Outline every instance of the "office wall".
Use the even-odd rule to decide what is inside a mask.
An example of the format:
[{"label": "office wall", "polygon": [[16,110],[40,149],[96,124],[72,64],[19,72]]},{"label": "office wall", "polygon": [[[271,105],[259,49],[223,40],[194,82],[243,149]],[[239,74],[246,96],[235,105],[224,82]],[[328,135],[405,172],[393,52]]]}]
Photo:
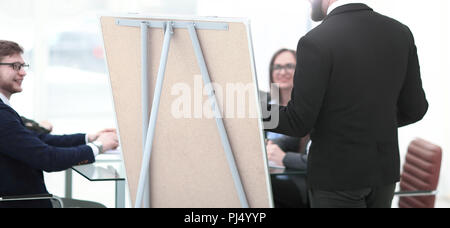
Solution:
[{"label": "office wall", "polygon": [[256,65],[258,77],[258,83],[261,90],[269,91],[269,63],[272,56],[276,51],[282,48],[288,48],[296,50],[299,39],[308,31],[311,24],[309,17],[309,2],[304,0],[297,1],[289,0],[280,0],[276,1],[270,0],[198,0],[198,15],[207,16],[236,17],[242,17],[251,19],[252,33]]}]

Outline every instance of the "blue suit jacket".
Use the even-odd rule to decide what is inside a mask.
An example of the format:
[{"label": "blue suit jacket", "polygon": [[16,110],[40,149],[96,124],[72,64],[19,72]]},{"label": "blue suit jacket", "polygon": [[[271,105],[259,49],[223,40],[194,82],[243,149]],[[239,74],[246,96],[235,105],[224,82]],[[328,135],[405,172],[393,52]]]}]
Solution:
[{"label": "blue suit jacket", "polygon": [[[91,148],[85,144],[85,134],[79,134],[58,136],[47,134],[36,134],[28,130],[22,122],[20,117],[12,108],[5,104],[0,99],[0,196],[11,196],[37,194],[43,194],[48,193],[44,182],[43,171],[52,172],[65,170],[75,165],[86,164],[96,162]],[[50,206],[49,201],[24,202],[6,203],[0,203],[0,207],[46,207]]]}]

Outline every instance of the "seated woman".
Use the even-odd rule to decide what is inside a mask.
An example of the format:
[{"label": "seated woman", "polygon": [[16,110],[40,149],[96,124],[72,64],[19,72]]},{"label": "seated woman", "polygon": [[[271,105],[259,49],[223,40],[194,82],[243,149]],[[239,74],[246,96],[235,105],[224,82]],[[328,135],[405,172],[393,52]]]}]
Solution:
[{"label": "seated woman", "polygon": [[[307,147],[309,140],[309,135],[303,138],[297,138],[275,133],[266,132],[267,143],[266,148],[270,165],[286,167],[288,169],[302,170],[306,171],[307,157]],[[290,100],[293,86],[293,80],[296,64],[296,51],[287,49],[281,49],[274,54],[270,63],[270,82],[277,84],[278,93],[271,91],[271,96],[270,103],[275,103],[286,106]],[[271,177],[273,194],[274,195],[275,207],[284,207],[297,208],[308,207],[306,180],[306,175],[276,175]]]}]

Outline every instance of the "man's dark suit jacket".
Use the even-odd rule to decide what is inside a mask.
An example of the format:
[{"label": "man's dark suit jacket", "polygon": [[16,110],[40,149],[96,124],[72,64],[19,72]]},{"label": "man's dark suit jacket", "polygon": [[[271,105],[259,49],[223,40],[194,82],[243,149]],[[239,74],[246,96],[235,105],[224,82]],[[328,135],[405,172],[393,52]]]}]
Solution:
[{"label": "man's dark suit jacket", "polygon": [[279,107],[280,120],[278,128],[272,131],[293,136],[302,137],[311,132],[312,143],[308,159],[308,183],[310,187],[325,190],[348,190],[389,185],[399,181],[400,165],[397,128],[421,120],[429,107],[422,87],[417,52],[413,36],[408,27],[392,19],[377,13],[364,4],[349,4],[334,9],[321,24],[300,39],[297,51],[297,66],[294,79],[294,87],[292,98],[287,107]]},{"label": "man's dark suit jacket", "polygon": [[[81,134],[57,136],[46,134],[36,134],[26,129],[20,117],[12,108],[5,104],[0,99],[0,197],[7,196],[42,194],[48,193],[44,182],[43,171],[49,172],[60,171],[67,169],[75,165],[91,163],[95,161],[95,159],[91,148],[85,144],[85,135]],[[49,201],[21,201],[23,202],[5,203],[0,203],[0,207],[50,207]]]}]

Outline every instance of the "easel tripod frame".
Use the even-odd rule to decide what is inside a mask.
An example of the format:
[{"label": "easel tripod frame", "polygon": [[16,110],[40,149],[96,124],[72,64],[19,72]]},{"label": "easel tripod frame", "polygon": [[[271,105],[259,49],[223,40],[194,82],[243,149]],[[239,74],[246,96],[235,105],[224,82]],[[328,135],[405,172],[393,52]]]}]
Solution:
[{"label": "easel tripod frame", "polygon": [[[211,81],[196,30],[198,29],[219,30],[228,30],[228,23],[202,22],[186,22],[139,20],[117,19],[115,24],[125,26],[141,27],[141,58],[142,66],[141,71],[142,83],[141,87],[142,91],[142,114],[143,126],[149,126],[147,128],[143,127],[143,156],[138,188],[135,205],[136,208],[144,207],[149,209],[150,205],[149,176],[149,170],[152,148],[162,89],[169,51],[171,39],[174,33],[174,28],[181,28],[188,29],[200,69],[203,81],[205,85],[211,85]],[[245,193],[233,153],[230,144],[221,113],[214,90],[212,86],[206,86],[207,92],[215,117],[217,127],[220,135],[223,148],[225,152],[229,168],[231,173],[241,206],[244,208],[249,208],[247,197]],[[164,40],[152,104],[150,118],[148,118],[148,56],[148,28],[161,28],[165,30]]]}]

